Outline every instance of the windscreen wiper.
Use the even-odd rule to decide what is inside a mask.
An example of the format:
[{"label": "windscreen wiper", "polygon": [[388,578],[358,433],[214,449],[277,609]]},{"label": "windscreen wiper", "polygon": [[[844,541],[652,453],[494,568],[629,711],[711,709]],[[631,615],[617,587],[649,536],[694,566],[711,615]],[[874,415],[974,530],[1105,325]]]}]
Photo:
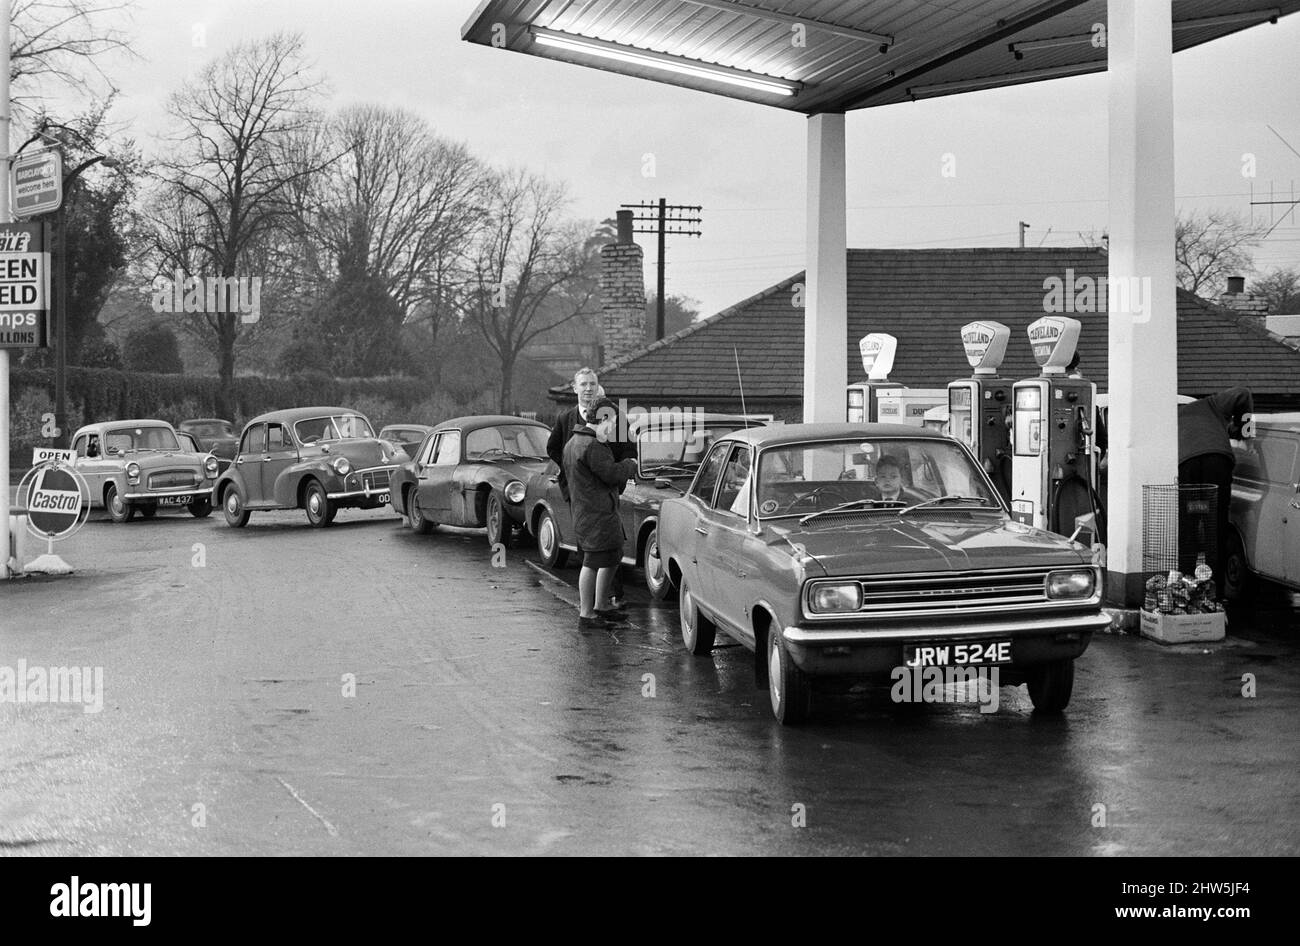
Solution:
[{"label": "windscreen wiper", "polygon": [[905,515],[915,510],[927,506],[947,502],[963,501],[977,503],[984,508],[990,505],[989,501],[981,497],[958,494],[947,494],[919,502],[900,510],[899,515]]}]

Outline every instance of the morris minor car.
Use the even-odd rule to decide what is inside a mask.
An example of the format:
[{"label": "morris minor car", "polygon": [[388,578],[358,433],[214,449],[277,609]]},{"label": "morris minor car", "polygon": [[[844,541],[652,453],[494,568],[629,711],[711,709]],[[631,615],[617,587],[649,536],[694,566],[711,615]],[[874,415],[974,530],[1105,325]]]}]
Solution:
[{"label": "morris minor car", "polygon": [[466,527],[486,527],[489,545],[510,545],[517,533],[524,530],[524,503],[527,481],[547,466],[546,443],[551,428],[537,421],[503,414],[453,418],[436,426],[415,449],[413,459],[401,465],[393,477],[391,500],[394,511],[410,520],[412,530],[426,535],[438,524]]},{"label": "morris minor car", "polygon": [[[637,445],[638,472],[620,496],[619,510],[625,537],[622,560],[625,565],[642,567],[646,589],[657,600],[661,600],[671,591],[658,549],[657,530],[659,507],[665,499],[682,496],[713,440],[734,430],[761,425],[762,421],[739,415],[699,413],[681,414],[648,412],[628,418],[628,428]],[[559,490],[557,467],[551,462],[545,471],[528,481],[525,505],[527,525],[535,538],[540,559],[548,567],[563,567],[570,552],[577,552],[570,507]]]},{"label": "morris minor car", "polygon": [[403,454],[389,442],[376,438],[367,419],[356,410],[340,407],[309,407],[271,412],[252,419],[243,430],[234,462],[215,484],[214,495],[230,527],[245,527],[252,511],[303,509],[310,526],[320,528],[331,524],[340,508],[376,509],[388,503],[391,476]]},{"label": "morris minor car", "polygon": [[217,461],[209,455],[196,452],[181,443],[170,423],[155,419],[131,419],[87,425],[73,435],[74,467],[85,480],[91,507],[104,506],[115,523],[129,522],[138,511],[144,518],[151,518],[161,509],[184,506],[196,519],[210,515],[213,484],[218,475]]},{"label": "morris minor car", "polygon": [[783,724],[799,723],[811,712],[812,681],[825,677],[888,679],[902,667],[998,668],[1001,685],[1026,683],[1036,712],[1059,713],[1071,698],[1075,660],[1110,619],[1101,610],[1102,576],[1088,549],[1061,536],[1014,523],[990,480],[965,446],[936,432],[898,425],[798,424],[733,432],[713,444],[685,496],[662,503],[657,538],[670,580],[678,590],[681,636],[688,651],[707,656],[719,630],[754,652],[756,682],[768,690],[773,715]]},{"label": "morris minor car", "polygon": [[1254,577],[1261,577],[1300,591],[1300,413],[1254,414],[1254,437],[1233,444],[1236,457],[1229,517],[1230,525],[1224,576],[1224,596],[1233,601],[1245,596]]}]

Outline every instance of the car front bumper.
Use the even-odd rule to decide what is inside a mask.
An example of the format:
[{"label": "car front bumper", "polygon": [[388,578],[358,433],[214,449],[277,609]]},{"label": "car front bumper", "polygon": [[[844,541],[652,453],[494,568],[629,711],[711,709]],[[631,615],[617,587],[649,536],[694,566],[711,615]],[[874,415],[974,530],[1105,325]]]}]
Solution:
[{"label": "car front bumper", "polygon": [[888,671],[905,664],[904,651],[908,645],[984,641],[1011,640],[1012,666],[1025,666],[1060,659],[1073,659],[1084,652],[1093,634],[1109,627],[1111,618],[1102,612],[1046,614],[1034,617],[941,624],[930,622],[891,622],[870,628],[834,626],[819,628],[794,626],[782,628],[782,636],[796,666],[812,675],[868,674]]},{"label": "car front bumper", "polygon": [[165,490],[126,492],[122,494],[123,500],[129,502],[149,502],[167,498],[184,496],[212,498],[213,486],[176,490]]}]

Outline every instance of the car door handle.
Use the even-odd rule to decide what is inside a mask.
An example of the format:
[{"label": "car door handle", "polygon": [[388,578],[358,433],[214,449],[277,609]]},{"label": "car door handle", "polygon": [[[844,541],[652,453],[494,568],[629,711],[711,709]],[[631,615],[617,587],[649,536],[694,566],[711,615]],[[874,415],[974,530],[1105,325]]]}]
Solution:
[{"label": "car door handle", "polygon": [[241,465],[245,462],[243,457],[241,456],[234,461],[235,465]]},{"label": "car door handle", "polygon": [[1291,508],[1296,509],[1300,509],[1300,500],[1293,500],[1290,504]]},{"label": "car door handle", "polygon": [[696,533],[707,536],[709,534],[709,530],[701,527],[697,525],[694,529]]}]

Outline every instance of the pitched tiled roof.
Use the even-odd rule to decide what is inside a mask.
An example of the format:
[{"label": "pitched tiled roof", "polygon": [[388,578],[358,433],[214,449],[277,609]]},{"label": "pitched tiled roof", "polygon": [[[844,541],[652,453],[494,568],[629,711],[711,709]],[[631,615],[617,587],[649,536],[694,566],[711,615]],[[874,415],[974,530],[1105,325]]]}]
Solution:
[{"label": "pitched tiled roof", "polygon": [[[971,375],[960,340],[960,326],[977,319],[997,320],[1013,330],[1001,374],[1014,379],[1038,375],[1025,334],[1028,325],[1044,315],[1045,281],[1051,277],[1105,279],[1108,265],[1103,251],[1087,248],[975,248],[894,250],[852,249],[848,251],[848,330],[846,349],[850,382],[864,379],[857,341],[870,332],[887,332],[898,336],[898,352],[890,379],[914,387],[942,387],[950,380]],[[756,295],[602,369],[601,384],[614,395],[654,398],[666,403],[683,403],[694,397],[735,396],[738,356],[746,397],[802,397],[804,310],[792,304],[805,276],[801,272]],[[1300,353],[1283,339],[1223,308],[1180,290],[1178,294],[1179,392],[1197,397],[1238,384],[1252,388],[1258,394],[1300,394]],[[1062,312],[1084,323],[1079,348],[1082,373],[1105,391],[1107,374],[1108,315],[1104,312]]]}]

